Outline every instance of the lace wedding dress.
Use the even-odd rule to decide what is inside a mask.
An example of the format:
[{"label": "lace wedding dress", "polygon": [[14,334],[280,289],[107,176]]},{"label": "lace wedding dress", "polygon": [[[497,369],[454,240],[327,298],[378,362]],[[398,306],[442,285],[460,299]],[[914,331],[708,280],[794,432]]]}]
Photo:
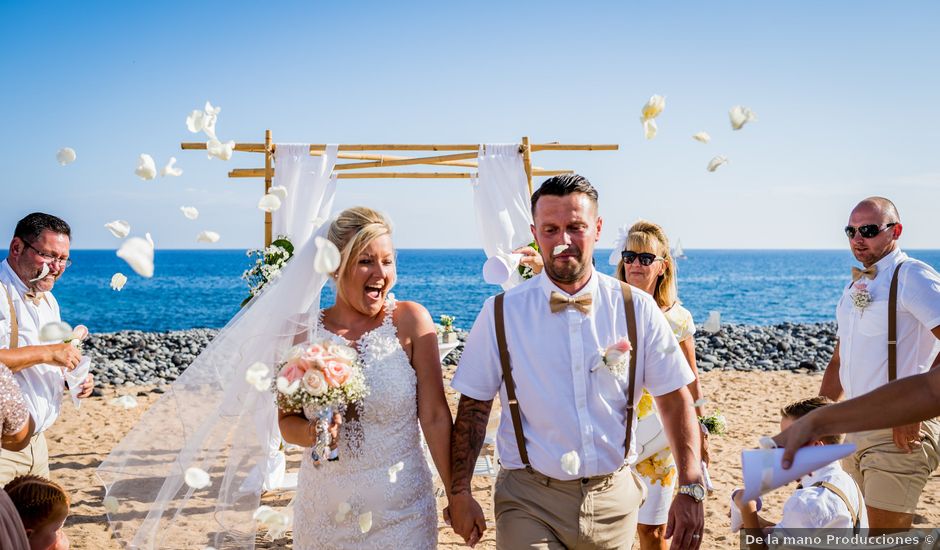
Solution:
[{"label": "lace wedding dress", "polygon": [[[416,374],[400,344],[392,319],[395,302],[391,298],[386,302],[384,323],[352,343],[326,330],[320,321],[316,327],[317,337],[326,337],[340,343],[357,347],[371,393],[358,407],[358,419],[347,419],[341,429],[337,460],[314,465],[310,450],[305,448],[294,503],[293,537],[295,549],[399,548],[432,549],[437,546],[437,513],[430,472],[421,447],[417,415]],[[313,411],[307,411],[308,418],[315,418]]]}]

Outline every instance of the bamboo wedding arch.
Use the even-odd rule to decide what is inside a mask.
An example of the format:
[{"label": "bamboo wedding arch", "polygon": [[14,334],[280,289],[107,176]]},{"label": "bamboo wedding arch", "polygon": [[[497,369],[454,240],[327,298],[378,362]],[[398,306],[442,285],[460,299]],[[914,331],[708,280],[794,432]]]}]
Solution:
[{"label": "bamboo wedding arch", "polygon": [[[337,158],[365,162],[352,162],[336,164],[333,169],[339,179],[373,179],[377,178],[424,179],[466,179],[475,177],[475,172],[459,171],[460,168],[476,168],[480,144],[339,144]],[[532,165],[531,153],[542,151],[614,151],[619,149],[618,144],[590,144],[530,143],[529,137],[522,137],[519,149],[522,154],[530,195],[533,191],[532,176],[548,176],[572,173],[572,170],[549,170]],[[273,161],[276,150],[271,131],[266,129],[264,143],[236,143],[234,151],[264,153],[264,168],[232,169],[227,175],[231,178],[263,178],[265,194],[270,190],[274,175]],[[428,165],[444,171],[414,172],[402,172],[373,171],[369,169],[403,166],[413,166]],[[422,151],[449,152],[443,155],[414,157],[374,153],[388,151]],[[270,245],[272,240],[272,215],[269,211],[265,216],[265,246]],[[184,150],[206,150],[208,145],[204,142],[183,142],[180,147]],[[310,155],[324,155],[326,144],[310,144]]]}]

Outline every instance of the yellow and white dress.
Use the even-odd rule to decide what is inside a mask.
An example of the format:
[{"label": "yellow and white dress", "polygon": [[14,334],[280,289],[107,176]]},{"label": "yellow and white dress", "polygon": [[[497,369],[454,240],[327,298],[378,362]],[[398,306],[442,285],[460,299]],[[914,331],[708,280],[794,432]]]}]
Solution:
[{"label": "yellow and white dress", "polygon": [[[640,508],[638,514],[638,522],[647,525],[661,525],[667,523],[669,509],[677,484],[677,474],[676,467],[670,448],[666,448],[634,465],[634,467],[647,489],[647,499]],[[678,341],[681,342],[692,337],[696,331],[691,313],[677,302],[664,313]],[[657,413],[652,395],[644,389],[642,397],[637,407],[637,420]]]}]

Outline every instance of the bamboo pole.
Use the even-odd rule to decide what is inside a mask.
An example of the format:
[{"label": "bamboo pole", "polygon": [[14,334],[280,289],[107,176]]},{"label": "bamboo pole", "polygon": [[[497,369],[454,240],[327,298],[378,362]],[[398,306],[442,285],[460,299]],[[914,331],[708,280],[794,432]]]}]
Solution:
[{"label": "bamboo pole", "polygon": [[472,153],[464,153],[431,157],[409,158],[405,158],[394,160],[379,160],[372,162],[338,164],[334,166],[334,170],[348,170],[390,166],[400,166],[422,164],[430,164],[438,162],[463,160],[475,158],[479,155],[476,151]]},{"label": "bamboo pole", "polygon": [[[272,165],[273,152],[272,143],[272,134],[269,129],[265,131],[265,157],[264,180],[265,184],[264,189],[266,195],[269,191],[272,184],[274,173]],[[273,241],[273,217],[271,212],[265,212],[265,247],[270,246]]]},{"label": "bamboo pole", "polygon": [[[345,172],[337,175],[338,179],[362,179],[388,177],[389,178],[413,178],[417,179],[428,178],[444,178],[448,177],[461,178],[466,178],[476,174],[455,172]],[[256,169],[234,169],[228,172],[228,177],[233,178],[265,178],[265,169],[261,168]],[[573,173],[573,170],[550,170],[533,168],[532,173],[535,176],[549,176]],[[272,171],[272,176],[277,175]]]},{"label": "bamboo pole", "polygon": [[[393,160],[403,160],[413,158],[404,156],[364,153],[337,153],[337,157],[341,159],[364,160],[369,160],[385,162]],[[469,167],[477,167],[476,161],[436,161],[424,163],[431,165],[439,165]],[[326,153],[324,151],[310,151],[311,156],[320,156]]]},{"label": "bamboo pole", "polygon": [[600,151],[619,150],[619,145],[615,144],[566,144],[551,143],[547,144],[533,144],[529,147],[531,151],[570,151],[574,150],[595,151]]},{"label": "bamboo pole", "polygon": [[[341,144],[337,150],[342,151],[391,151],[395,150],[404,151],[477,151],[480,144]],[[590,151],[600,151],[619,150],[619,144],[572,144],[546,143],[544,144],[530,144],[530,151],[571,151],[575,150]],[[264,143],[236,143],[235,151],[263,153],[267,151]],[[180,144],[183,150],[206,150],[206,142],[184,142]],[[326,144],[310,144],[311,151],[322,151],[326,148]],[[276,151],[276,145],[272,145],[271,151]]]},{"label": "bamboo pole", "polygon": [[528,136],[524,136],[522,139],[522,148],[523,160],[527,181],[528,190],[530,197],[533,193],[531,156],[531,148]]}]

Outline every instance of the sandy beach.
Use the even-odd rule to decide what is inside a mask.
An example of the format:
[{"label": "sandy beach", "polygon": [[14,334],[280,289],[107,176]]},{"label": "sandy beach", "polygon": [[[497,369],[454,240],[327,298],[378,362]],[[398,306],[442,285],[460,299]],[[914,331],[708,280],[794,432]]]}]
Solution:
[{"label": "sandy beach", "polygon": [[[95,469],[108,452],[159,396],[147,387],[125,387],[117,389],[106,389],[103,397],[88,399],[77,412],[69,402],[63,405],[63,414],[48,433],[52,477],[69,490],[73,499],[72,512],[66,523],[66,530],[74,549],[116,549],[121,547],[110,536],[102,504],[103,491],[95,475]],[[728,495],[733,488],[740,485],[740,449],[754,445],[760,435],[777,433],[778,407],[794,399],[815,394],[820,380],[819,375],[782,372],[755,372],[713,371],[702,374],[702,383],[709,400],[709,410],[718,409],[728,417],[730,432],[724,436],[711,438],[712,464],[710,471],[716,490],[707,500],[704,548],[736,548],[737,538],[729,533],[729,521],[726,516]],[[936,473],[927,485],[914,525],[940,525],[940,477]],[[492,478],[479,477],[474,480],[474,490],[492,526]],[[771,519],[777,518],[787,491],[779,490],[765,497],[765,506]],[[138,395],[139,407],[126,411],[108,403],[114,396],[126,394]],[[439,548],[461,548],[459,538],[441,522]],[[290,548],[289,538],[269,541],[260,536],[258,548]],[[287,505],[290,494],[266,496],[262,502],[274,506]],[[489,530],[478,548],[495,548],[493,531]],[[289,457],[291,467],[296,468],[301,457],[294,451]]]}]

